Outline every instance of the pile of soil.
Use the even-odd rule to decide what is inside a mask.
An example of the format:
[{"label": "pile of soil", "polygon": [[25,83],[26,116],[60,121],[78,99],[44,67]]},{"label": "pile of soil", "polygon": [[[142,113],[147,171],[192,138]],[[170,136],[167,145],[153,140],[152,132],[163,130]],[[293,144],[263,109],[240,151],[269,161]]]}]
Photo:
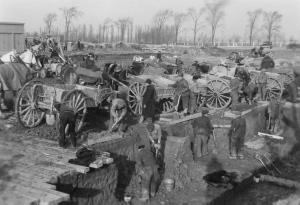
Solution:
[{"label": "pile of soil", "polygon": [[213,56],[222,56],[220,55],[226,53],[226,50],[218,47],[201,47],[201,48],[205,53],[210,55]]}]

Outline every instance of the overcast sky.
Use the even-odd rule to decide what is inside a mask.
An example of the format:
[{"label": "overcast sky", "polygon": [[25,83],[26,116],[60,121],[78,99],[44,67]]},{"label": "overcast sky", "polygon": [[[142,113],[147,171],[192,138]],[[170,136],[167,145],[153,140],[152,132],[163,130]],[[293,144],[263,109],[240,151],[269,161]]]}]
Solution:
[{"label": "overcast sky", "polygon": [[[30,32],[35,31],[39,31],[40,28],[45,26],[43,19],[46,14],[50,12],[54,12],[59,16],[54,25],[59,27],[63,32],[64,24],[62,14],[59,8],[64,7],[76,7],[85,14],[83,17],[73,21],[74,26],[85,23],[88,28],[91,23],[95,28],[107,17],[115,19],[129,16],[133,18],[135,24],[147,24],[151,23],[153,15],[160,10],[166,9],[170,9],[176,12],[184,12],[191,7],[199,8],[204,6],[204,0],[0,0],[0,21],[7,22],[20,22],[25,23],[25,30]],[[253,11],[257,9],[262,9],[265,11],[277,11],[283,15],[282,22],[282,31],[288,40],[291,35],[300,40],[300,0],[229,0],[228,4],[223,8],[226,15],[222,27],[217,29],[217,36],[221,37],[223,30],[223,37],[229,37],[236,34],[244,37],[247,23],[247,11]],[[193,36],[191,30],[182,31],[181,35]],[[188,21],[183,27],[190,29],[192,21]],[[203,32],[210,35],[210,29],[208,24]],[[172,18],[168,22],[168,24],[173,24]],[[260,23],[263,21],[261,17]]]}]

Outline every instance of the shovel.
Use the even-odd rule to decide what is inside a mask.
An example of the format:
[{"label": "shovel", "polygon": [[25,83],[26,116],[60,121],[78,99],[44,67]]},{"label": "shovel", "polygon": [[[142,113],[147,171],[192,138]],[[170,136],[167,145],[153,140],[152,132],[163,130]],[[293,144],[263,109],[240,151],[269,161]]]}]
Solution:
[{"label": "shovel", "polygon": [[214,154],[218,154],[218,150],[215,137],[214,131],[212,132],[213,134],[214,145],[213,152]]}]

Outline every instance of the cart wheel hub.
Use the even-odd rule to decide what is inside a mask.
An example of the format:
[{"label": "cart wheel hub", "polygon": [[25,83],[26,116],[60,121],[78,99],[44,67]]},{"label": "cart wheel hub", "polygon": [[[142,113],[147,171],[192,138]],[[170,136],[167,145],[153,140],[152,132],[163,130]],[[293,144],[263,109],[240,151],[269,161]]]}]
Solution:
[{"label": "cart wheel hub", "polygon": [[218,97],[220,95],[217,93],[212,94],[215,96],[213,97]]},{"label": "cart wheel hub", "polygon": [[136,99],[138,103],[142,101],[142,97],[140,96],[136,96]]},{"label": "cart wheel hub", "polygon": [[32,102],[30,105],[31,108],[34,109],[36,108],[36,106],[35,102]]}]

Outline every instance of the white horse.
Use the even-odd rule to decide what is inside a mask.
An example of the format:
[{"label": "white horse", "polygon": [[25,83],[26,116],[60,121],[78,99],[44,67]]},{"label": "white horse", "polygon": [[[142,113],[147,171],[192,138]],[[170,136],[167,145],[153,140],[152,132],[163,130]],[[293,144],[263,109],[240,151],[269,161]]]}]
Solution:
[{"label": "white horse", "polygon": [[15,62],[17,62],[17,56],[19,56],[23,63],[29,68],[32,68],[30,67],[35,66],[42,67],[42,66],[39,60],[38,61],[33,51],[29,49],[26,50],[26,51],[19,55],[17,52],[17,51],[14,50],[6,54],[1,57],[1,61],[5,63],[5,64]]}]

